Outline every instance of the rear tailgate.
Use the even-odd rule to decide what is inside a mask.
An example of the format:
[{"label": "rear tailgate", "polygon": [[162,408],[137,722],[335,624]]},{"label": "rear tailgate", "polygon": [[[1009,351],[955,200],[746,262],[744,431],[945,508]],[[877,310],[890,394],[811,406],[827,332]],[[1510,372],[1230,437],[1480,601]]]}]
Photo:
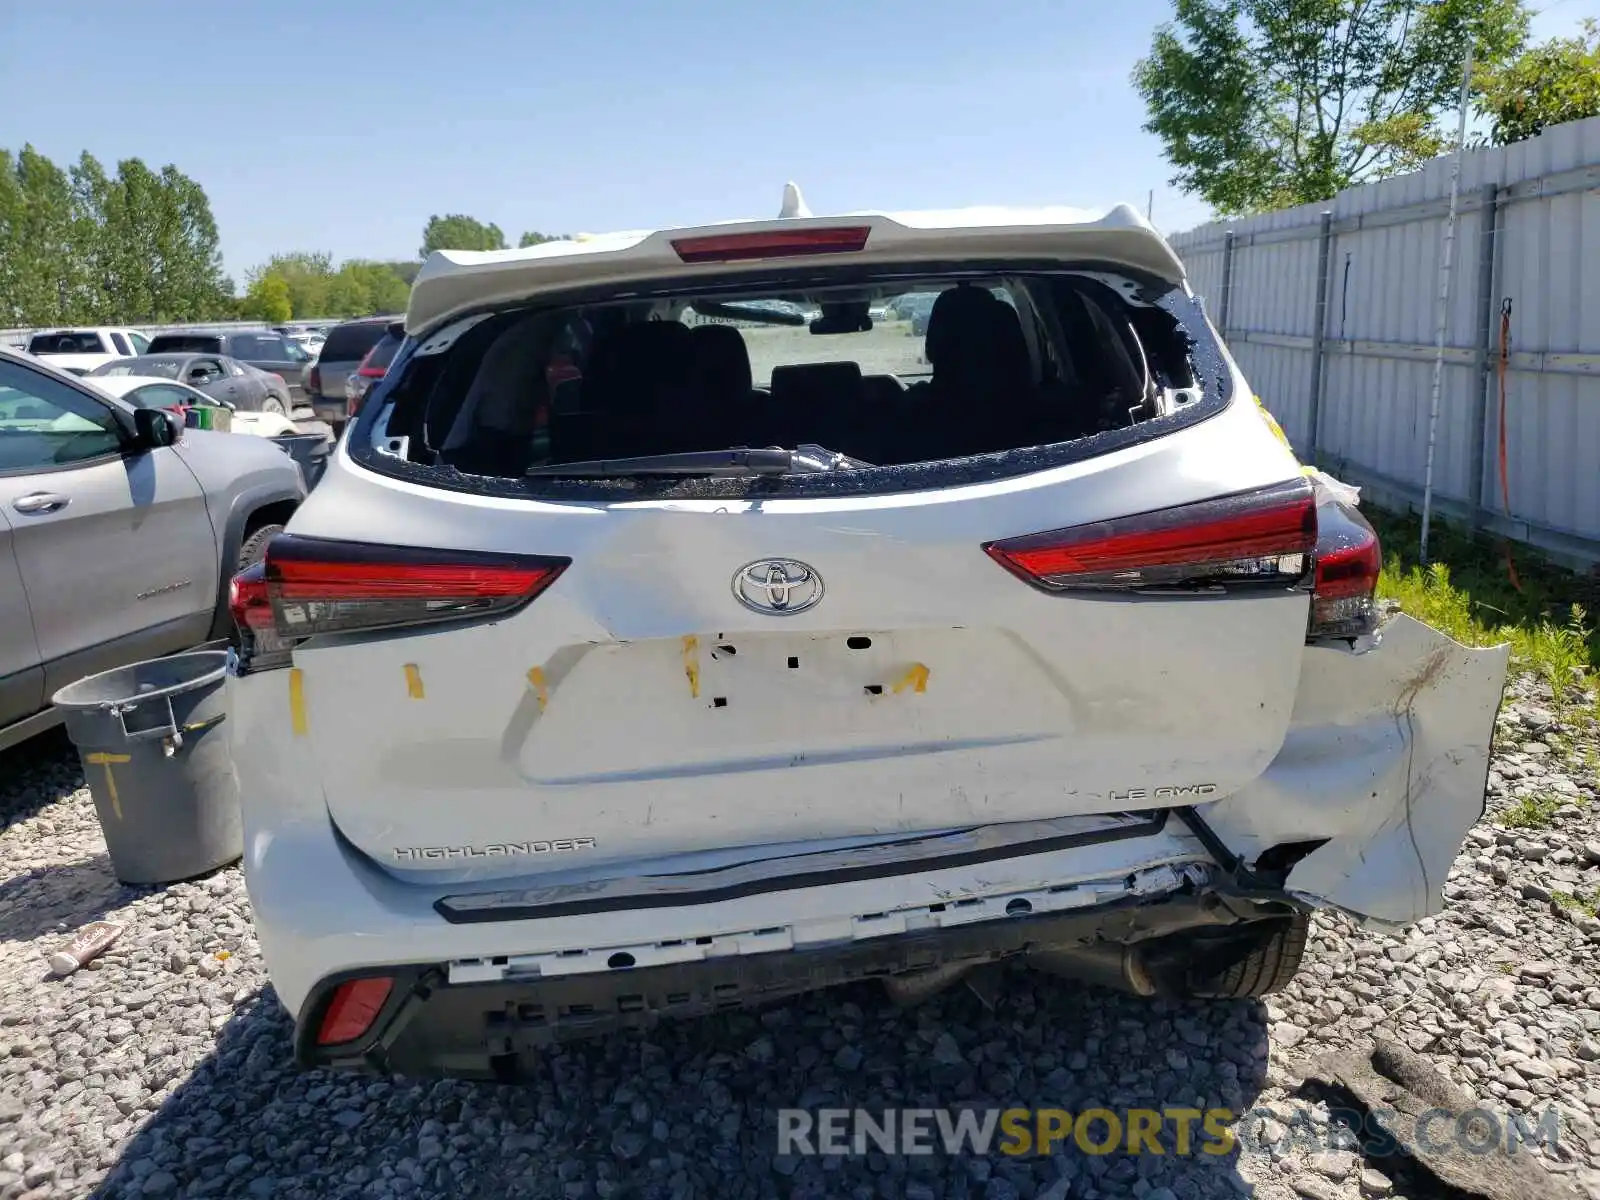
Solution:
[{"label": "rear tailgate", "polygon": [[[1227,794],[1262,773],[1283,742],[1298,684],[1309,598],[1290,587],[1200,595],[1054,594],[1026,584],[983,552],[995,540],[1162,509],[1299,478],[1297,468],[1247,405],[1235,404],[1217,417],[1155,441],[1067,467],[992,484],[863,498],[565,505],[425,490],[340,464],[296,520],[296,534],[571,558],[571,565],[530,605],[503,619],[405,632],[317,637],[295,649],[304,728],[319,765],[331,814],[346,838],[380,863],[402,871],[463,869],[480,879],[719,847],[906,832],[1171,805]],[[735,595],[744,569],[773,560],[807,565],[823,583],[821,597],[802,611],[755,611]]]}]

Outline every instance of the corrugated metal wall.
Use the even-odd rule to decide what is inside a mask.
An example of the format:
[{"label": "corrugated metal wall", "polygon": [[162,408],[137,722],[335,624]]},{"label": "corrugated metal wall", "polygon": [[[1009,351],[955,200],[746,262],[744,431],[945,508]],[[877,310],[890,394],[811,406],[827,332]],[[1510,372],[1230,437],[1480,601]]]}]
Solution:
[{"label": "corrugated metal wall", "polygon": [[[1468,153],[1463,159],[1434,472],[1435,501],[1440,511],[1582,561],[1600,561],[1600,118],[1560,126],[1522,144]],[[1392,503],[1419,504],[1424,482],[1438,287],[1451,169],[1447,158],[1411,175],[1347,191],[1332,201],[1199,228],[1172,238],[1208,308],[1249,379],[1299,449]],[[1498,412],[1501,308],[1511,300],[1505,430],[1509,509],[1501,501]],[[1326,248],[1320,346],[1318,334],[1319,267]]]}]

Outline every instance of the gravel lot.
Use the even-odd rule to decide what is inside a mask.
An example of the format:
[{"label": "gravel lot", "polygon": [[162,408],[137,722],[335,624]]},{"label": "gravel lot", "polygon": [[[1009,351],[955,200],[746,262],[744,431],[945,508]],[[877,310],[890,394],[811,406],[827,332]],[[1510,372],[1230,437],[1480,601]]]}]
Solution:
[{"label": "gravel lot", "polygon": [[[1337,1197],[1443,1194],[1416,1166],[1274,1142],[1296,1118],[1329,1125],[1327,1101],[1302,1083],[1306,1063],[1328,1050],[1388,1029],[1476,1094],[1525,1112],[1560,1105],[1562,1143],[1546,1160],[1579,1192],[1600,1196],[1600,922],[1581,910],[1600,890],[1595,725],[1560,727],[1526,683],[1503,711],[1489,810],[1447,884],[1448,912],[1400,938],[1357,934],[1336,918],[1320,918],[1298,983],[1266,1004],[1158,1005],[1013,972],[991,1012],[965,987],[903,1012],[867,988],[834,993],[759,1013],[663,1027],[647,1037],[620,1036],[551,1054],[537,1080],[520,1088],[299,1074],[290,1063],[289,1026],[266,985],[238,869],[163,890],[122,888],[111,875],[83,779],[63,741],[50,738],[0,761],[0,1197],[131,1196],[642,1196],[1063,1197],[1067,1195]],[[1247,1122],[1261,1136],[1225,1158],[1058,1155],[1053,1158],[775,1158],[775,1108],[970,1104],[1213,1106],[1270,1111]],[[69,930],[104,915],[130,924],[121,942],[94,966],[64,980],[48,980],[41,956]],[[1526,796],[1540,823],[1512,830],[1495,823]]]},{"label": "gravel lot", "polygon": [[895,374],[910,382],[927,375],[932,369],[921,360],[924,339],[911,336],[909,322],[880,320],[872,331],[857,334],[811,335],[807,329],[776,326],[740,328],[751,358],[753,376],[759,387],[767,384],[773,366],[821,362],[856,361],[864,374]]}]

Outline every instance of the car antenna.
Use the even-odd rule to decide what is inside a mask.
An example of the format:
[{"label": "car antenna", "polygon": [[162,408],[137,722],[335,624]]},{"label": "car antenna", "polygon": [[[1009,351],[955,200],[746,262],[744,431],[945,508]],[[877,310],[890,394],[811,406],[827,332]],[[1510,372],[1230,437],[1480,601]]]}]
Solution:
[{"label": "car antenna", "polygon": [[814,215],[807,205],[797,184],[790,180],[784,187],[782,207],[778,215],[780,219],[795,218],[806,218]]}]

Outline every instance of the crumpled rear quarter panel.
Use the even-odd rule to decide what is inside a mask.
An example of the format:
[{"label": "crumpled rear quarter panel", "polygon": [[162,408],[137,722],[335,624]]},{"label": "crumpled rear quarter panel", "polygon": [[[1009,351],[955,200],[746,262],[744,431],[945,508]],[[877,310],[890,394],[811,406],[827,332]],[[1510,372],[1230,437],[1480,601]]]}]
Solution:
[{"label": "crumpled rear quarter panel", "polygon": [[1509,660],[1509,647],[1469,648],[1402,613],[1385,624],[1377,647],[1360,654],[1341,647],[1308,647],[1288,736],[1273,764],[1259,777],[1206,812],[1221,836],[1247,859],[1275,844],[1327,837],[1328,843],[1301,860],[1288,877],[1289,890],[1382,923],[1408,923],[1442,910],[1442,885],[1467,833],[1483,813],[1490,745]]}]

